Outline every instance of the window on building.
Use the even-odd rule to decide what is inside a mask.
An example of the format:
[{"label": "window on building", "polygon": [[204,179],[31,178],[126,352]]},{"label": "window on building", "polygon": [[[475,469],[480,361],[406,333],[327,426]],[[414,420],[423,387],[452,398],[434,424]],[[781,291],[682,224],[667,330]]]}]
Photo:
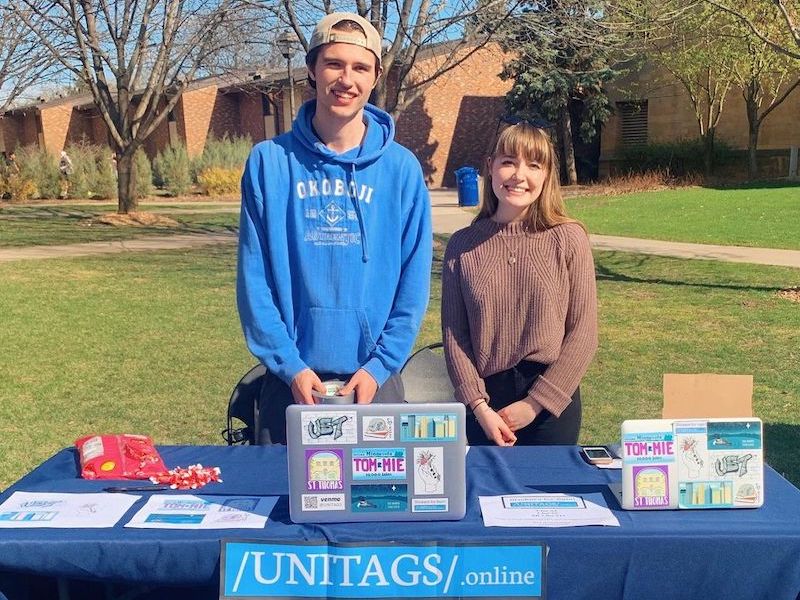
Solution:
[{"label": "window on building", "polygon": [[644,101],[628,102],[617,102],[617,112],[620,118],[620,141],[622,147],[629,147],[643,145],[647,143],[648,139],[648,103],[645,99]]}]

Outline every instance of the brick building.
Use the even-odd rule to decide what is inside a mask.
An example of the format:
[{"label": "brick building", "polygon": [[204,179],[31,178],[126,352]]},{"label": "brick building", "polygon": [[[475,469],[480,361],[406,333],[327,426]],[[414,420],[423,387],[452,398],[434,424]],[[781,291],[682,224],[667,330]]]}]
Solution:
[{"label": "brick building", "polygon": [[[145,142],[145,151],[152,157],[171,143],[184,142],[190,156],[201,154],[209,136],[248,135],[255,141],[270,138],[285,128],[279,118],[283,101],[279,78],[264,79],[256,73],[232,83],[230,77],[215,77],[198,80],[190,84],[175,107]],[[108,130],[89,93],[23,106],[7,111],[0,120],[0,151],[7,152],[18,146],[37,145],[56,155],[63,149],[83,141],[100,145],[109,145]]]},{"label": "brick building", "polygon": [[[465,63],[442,77],[400,115],[397,122],[397,139],[415,151],[423,166],[428,183],[433,187],[455,185],[453,170],[464,165],[479,166],[495,130],[509,84],[497,77],[502,67],[502,53],[493,49],[478,51]],[[250,75],[233,83],[230,77],[195,80],[184,93],[175,108],[147,140],[145,150],[151,158],[170,143],[183,142],[191,156],[201,154],[208,136],[249,135],[254,142],[269,138],[288,129],[291,123],[285,69],[266,73]],[[83,140],[96,144],[108,144],[107,129],[89,93],[26,106],[7,111],[0,121],[0,151],[9,151],[18,146],[35,144],[57,155],[65,147]],[[295,103],[298,107],[307,93],[304,68],[295,69]],[[438,52],[430,52],[418,64],[419,73],[426,73],[437,65],[445,48],[440,48]]]},{"label": "brick building", "polygon": [[[430,188],[455,186],[454,170],[465,165],[481,168],[495,136],[510,83],[499,78],[506,57],[496,45],[475,51],[465,62],[434,81],[419,98],[403,110],[397,119],[397,140],[411,149],[418,156]],[[201,153],[209,136],[248,135],[255,142],[271,137],[290,128],[289,96],[285,69],[236,78],[211,77],[193,82],[168,117],[149,138],[144,148],[151,157],[171,143],[184,142],[191,157]],[[610,88],[609,95],[616,109],[593,146],[576,145],[576,152],[585,152],[584,162],[598,163],[601,177],[612,171],[620,149],[629,144],[697,138],[697,127],[689,100],[681,86],[651,68],[647,68]],[[97,144],[109,143],[105,126],[89,94],[20,107],[6,112],[0,123],[0,151],[8,151],[19,145],[36,144],[55,154],[84,139]],[[796,90],[763,124],[759,146],[766,174],[784,175],[788,172],[789,148],[800,144],[800,91]],[[747,148],[747,122],[740,92],[731,90],[717,135],[735,148]],[[433,70],[451,50],[446,43],[426,51],[415,66],[417,77],[422,78]],[[296,107],[307,94],[305,68],[294,70]]]}]

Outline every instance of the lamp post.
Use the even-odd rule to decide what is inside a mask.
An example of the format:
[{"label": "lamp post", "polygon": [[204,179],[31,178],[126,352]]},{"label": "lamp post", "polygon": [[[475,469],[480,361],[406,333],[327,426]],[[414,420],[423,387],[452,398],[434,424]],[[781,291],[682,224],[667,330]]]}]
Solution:
[{"label": "lamp post", "polygon": [[291,60],[295,53],[295,40],[293,35],[287,29],[278,36],[276,41],[279,49],[282,55],[287,61],[287,72],[289,88],[290,123],[293,119],[295,114],[294,97],[294,84],[291,65]]}]

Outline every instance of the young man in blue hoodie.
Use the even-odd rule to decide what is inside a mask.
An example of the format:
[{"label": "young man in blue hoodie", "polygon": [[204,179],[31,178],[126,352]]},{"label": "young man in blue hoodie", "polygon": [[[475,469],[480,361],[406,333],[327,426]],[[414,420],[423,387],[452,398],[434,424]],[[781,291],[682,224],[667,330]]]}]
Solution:
[{"label": "young man in blue hoodie", "polygon": [[432,252],[430,201],[420,166],[412,153],[394,141],[394,123],[388,114],[366,103],[381,73],[381,37],[368,21],[353,13],[334,13],[323,18],[313,32],[306,60],[311,85],[317,96],[302,106],[289,132],[254,146],[243,176],[237,291],[239,313],[248,348],[270,371],[261,389],[259,437],[262,442],[285,443],[285,409],[291,402],[313,404],[312,390],[324,392],[323,380],[336,379],[347,381],[341,394],[355,393],[357,403],[403,400],[396,376],[410,352],[427,306]]}]

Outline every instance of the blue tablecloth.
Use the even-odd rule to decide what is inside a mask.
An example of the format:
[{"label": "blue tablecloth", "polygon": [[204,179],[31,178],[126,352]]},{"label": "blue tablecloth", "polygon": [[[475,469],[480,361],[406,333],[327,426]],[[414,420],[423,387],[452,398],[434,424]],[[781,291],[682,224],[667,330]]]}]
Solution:
[{"label": "blue tablecloth", "polygon": [[[220,540],[236,538],[275,540],[381,541],[416,542],[423,540],[472,542],[543,541],[549,546],[547,592],[550,599],[582,599],[704,598],[795,600],[800,592],[800,492],[768,467],[765,474],[765,504],[761,509],[631,512],[621,510],[605,485],[620,479],[619,471],[601,470],[583,463],[576,447],[472,448],[467,457],[467,515],[462,521],[423,523],[373,523],[297,525],[289,521],[285,448],[281,447],[160,447],[161,454],[169,467],[200,463],[221,467],[224,483],[207,485],[203,493],[281,495],[266,529],[194,531],[123,529],[124,525],[145,500],[138,502],[116,527],[109,529],[5,529],[0,532],[0,572],[45,574],[50,576],[152,585],[207,586],[210,591],[218,585]],[[534,490],[574,493],[602,491],[620,522],[621,527],[543,528],[484,528],[477,496],[530,492]],[[110,483],[79,480],[76,452],[64,449],[0,495],[0,502],[16,491],[96,492]]]}]

